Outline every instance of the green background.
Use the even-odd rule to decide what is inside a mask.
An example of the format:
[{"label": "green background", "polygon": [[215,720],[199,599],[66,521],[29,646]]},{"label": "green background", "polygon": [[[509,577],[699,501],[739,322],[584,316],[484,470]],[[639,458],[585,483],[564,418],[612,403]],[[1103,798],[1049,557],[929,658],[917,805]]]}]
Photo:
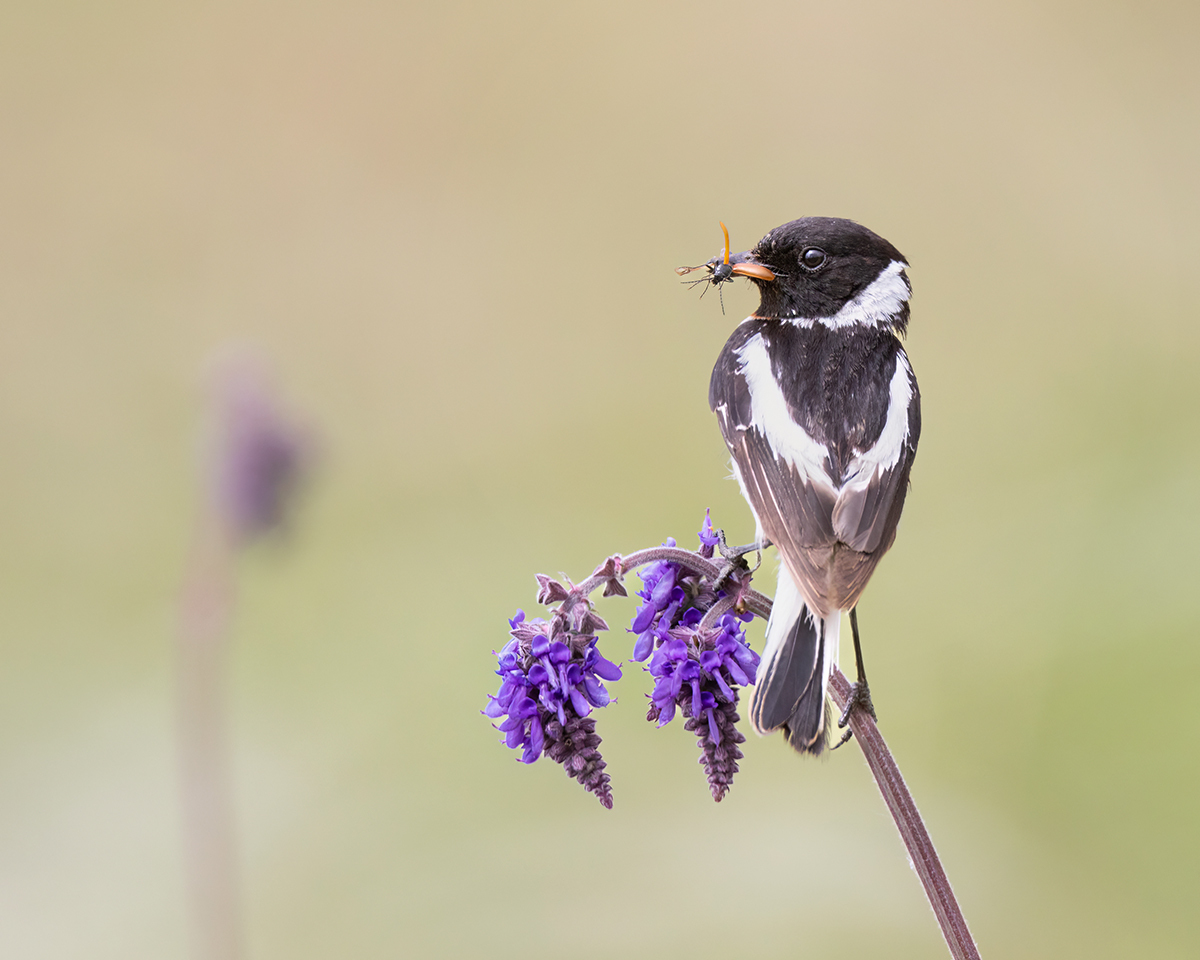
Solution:
[{"label": "green background", "polygon": [[[805,3],[243,4],[7,4],[0,20],[0,954],[25,958],[178,958],[188,950],[175,759],[172,654],[177,593],[201,498],[196,452],[204,358],[228,340],[253,342],[320,441],[321,461],[290,535],[244,555],[228,686],[249,957],[942,956],[941,938],[862,759],[853,747],[812,763],[753,736],[731,795],[711,803],[689,734],[643,721],[647,676],[633,666],[600,719],[617,805],[610,814],[548,762],[522,768],[480,714],[512,610],[533,607],[534,571],[583,576],[607,554],[694,535],[706,506],[738,541],[753,533],[705,398],[710,367],[732,326],[756,304],[745,283],[698,302],[671,271],[714,254],[724,219],[739,250],[779,223],[810,213],[855,218],[890,239],[909,258],[915,293],[909,350],[922,387],[925,426],[901,533],[859,609],[880,721],[924,813],[985,957],[1195,957],[1200,950],[1198,561],[1200,164],[1200,9],[1193,3]],[[627,656],[630,603],[605,601],[609,657]]]}]

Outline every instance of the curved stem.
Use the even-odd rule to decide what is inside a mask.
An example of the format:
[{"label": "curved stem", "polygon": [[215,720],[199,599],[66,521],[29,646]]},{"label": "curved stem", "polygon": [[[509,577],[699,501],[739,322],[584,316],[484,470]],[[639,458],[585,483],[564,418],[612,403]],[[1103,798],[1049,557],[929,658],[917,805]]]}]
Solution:
[{"label": "curved stem", "polygon": [[734,606],[735,597],[725,597],[718,600],[705,614],[697,628],[697,632],[702,639],[712,630],[719,619]]},{"label": "curved stem", "polygon": [[[895,761],[874,720],[864,710],[856,709],[850,714],[849,725],[859,744],[906,847],[913,867],[920,879],[951,954],[957,960],[979,960],[979,953],[924,823]],[[844,711],[852,685],[836,666],[830,678],[829,692],[838,709]]]},{"label": "curved stem", "polygon": [[[625,574],[647,563],[664,560],[678,564],[697,574],[714,580],[720,575],[721,569],[718,565],[694,552],[679,548],[663,546],[641,550],[621,558],[621,573]],[[766,619],[770,612],[772,599],[757,591],[746,589],[740,596],[746,609]],[[580,598],[586,597],[609,579],[602,576],[592,576],[575,586],[571,593]]]},{"label": "curved stem", "polygon": [[[954,960],[979,960],[979,953],[924,823],[895,761],[874,720],[861,709],[854,709],[849,718],[849,724],[869,766],[906,847],[912,864],[922,884]],[[694,552],[673,547],[657,547],[635,552],[621,559],[620,568],[622,575],[646,563],[663,560],[675,563],[703,577],[715,580],[721,571],[716,564]],[[851,684],[835,665],[831,673],[829,693],[839,711],[844,710],[850,694]],[[764,618],[769,617],[772,606],[771,598],[747,588],[740,596],[745,608]],[[575,601],[585,598],[609,578],[593,575],[572,590]],[[709,628],[734,602],[732,598],[723,598],[708,611],[700,626]]]}]

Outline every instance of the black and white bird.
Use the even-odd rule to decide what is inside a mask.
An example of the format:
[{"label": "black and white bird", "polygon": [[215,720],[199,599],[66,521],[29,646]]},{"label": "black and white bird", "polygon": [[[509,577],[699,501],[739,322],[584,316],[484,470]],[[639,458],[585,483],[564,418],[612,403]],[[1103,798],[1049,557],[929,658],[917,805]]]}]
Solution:
[{"label": "black and white bird", "polygon": [[756,312],[741,322],[724,347],[712,373],[709,399],[732,457],[734,474],[756,518],[758,546],[773,544],[782,558],[779,581],[750,709],[751,723],[760,735],[782,728],[789,743],[800,752],[819,754],[827,742],[826,692],[832,666],[837,663],[841,613],[850,612],[859,670],[852,701],[873,712],[862,668],[855,608],[879,560],[893,544],[920,432],[919,388],[900,340],[907,329],[911,291],[905,259],[889,241],[847,219],[808,217],[772,229],[752,250],[711,260],[706,266],[715,284],[739,275],[751,279],[762,299]]}]

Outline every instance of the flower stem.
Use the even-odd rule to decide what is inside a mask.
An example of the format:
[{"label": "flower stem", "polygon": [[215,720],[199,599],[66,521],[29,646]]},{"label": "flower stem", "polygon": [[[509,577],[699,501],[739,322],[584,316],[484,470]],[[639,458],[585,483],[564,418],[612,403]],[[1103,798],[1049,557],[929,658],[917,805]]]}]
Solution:
[{"label": "flower stem", "polygon": [[[895,761],[874,720],[862,710],[856,709],[850,715],[849,724],[869,766],[906,847],[912,864],[922,884],[952,956],[956,960],[979,960],[979,953],[924,823]],[[679,564],[702,576],[714,579],[721,573],[718,565],[694,552],[672,547],[657,547],[633,553],[621,559],[620,570],[625,574],[646,563],[664,560]],[[829,692],[839,711],[845,708],[851,689],[849,681],[835,665],[830,679]],[[757,591],[746,589],[740,595],[746,609],[764,618],[769,617],[773,601]],[[575,587],[576,596],[585,597],[604,582],[604,577],[592,577]]]},{"label": "flower stem", "polygon": [[[910,860],[921,882],[952,956],[957,960],[979,960],[980,955],[924,823],[895,761],[874,720],[863,710],[855,709],[849,719],[849,725],[865,757],[909,854]],[[850,693],[851,684],[838,668],[834,666],[829,686],[831,696],[839,711],[844,709]]]}]

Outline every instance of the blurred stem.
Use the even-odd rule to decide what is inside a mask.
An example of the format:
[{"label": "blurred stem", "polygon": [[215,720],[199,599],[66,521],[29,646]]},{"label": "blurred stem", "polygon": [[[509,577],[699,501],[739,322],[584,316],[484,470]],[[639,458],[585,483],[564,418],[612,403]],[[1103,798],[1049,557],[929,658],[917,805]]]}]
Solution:
[{"label": "blurred stem", "polygon": [[[979,960],[979,953],[924,823],[895,761],[874,720],[857,707],[850,715],[849,723],[908,851],[910,861],[922,884],[954,960]],[[636,552],[623,558],[620,565],[621,572],[626,573],[649,562],[664,560],[677,563],[695,573],[715,580],[721,568],[710,560],[690,551],[669,547],[658,547]],[[746,609],[765,618],[770,616],[772,600],[755,590],[739,587],[739,596]],[[839,711],[845,709],[852,685],[835,665],[830,678],[829,692]],[[605,581],[603,577],[593,576],[575,588],[574,595],[583,598]]]},{"label": "blurred stem", "polygon": [[224,678],[227,643],[234,600],[234,549],[227,532],[214,521],[200,525],[188,564],[181,595],[177,643],[178,726],[185,857],[197,960],[239,960],[242,954],[236,858],[224,698]]}]

